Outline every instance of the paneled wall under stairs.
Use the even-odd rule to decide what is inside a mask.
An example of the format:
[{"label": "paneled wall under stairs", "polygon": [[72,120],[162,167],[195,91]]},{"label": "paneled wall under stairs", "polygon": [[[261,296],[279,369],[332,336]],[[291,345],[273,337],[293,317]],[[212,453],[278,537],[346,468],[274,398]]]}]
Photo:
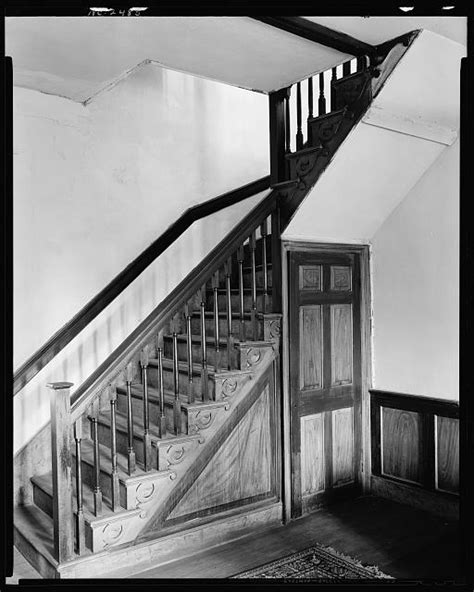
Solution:
[{"label": "paneled wall under stairs", "polygon": [[458,519],[459,473],[459,407],[458,402],[375,390],[371,390],[372,493],[422,508],[450,519]]}]

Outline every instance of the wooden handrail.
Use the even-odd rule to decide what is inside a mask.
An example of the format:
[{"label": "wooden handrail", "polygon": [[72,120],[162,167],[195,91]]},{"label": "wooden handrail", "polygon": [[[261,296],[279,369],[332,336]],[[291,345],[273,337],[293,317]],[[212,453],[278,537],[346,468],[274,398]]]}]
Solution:
[{"label": "wooden handrail", "polygon": [[[226,262],[230,255],[236,251],[241,245],[243,240],[251,234],[254,229],[260,225],[264,218],[278,210],[278,191],[273,191],[253,208],[236,226],[181,282],[140,324],[81,385],[72,395],[72,421],[76,420],[85,412],[93,397],[107,386],[140,348],[143,344],[152,339],[176,311],[182,306],[197,292],[216,270]],[[272,235],[277,234],[272,225]]]},{"label": "wooden handrail", "polygon": [[269,188],[270,184],[270,176],[266,176],[227,193],[190,208],[184,212],[178,220],[173,224],[148,247],[92,299],[67,323],[58,331],[14,373],[14,396],[46,365],[126,288],[160,255],[196,221],[246,199]]}]

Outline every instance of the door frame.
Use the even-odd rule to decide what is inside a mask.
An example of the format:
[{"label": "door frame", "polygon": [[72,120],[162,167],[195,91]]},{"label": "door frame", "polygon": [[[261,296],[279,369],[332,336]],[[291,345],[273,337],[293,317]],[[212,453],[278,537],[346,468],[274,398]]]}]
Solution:
[{"label": "door frame", "polygon": [[283,472],[283,517],[285,523],[291,521],[292,493],[291,474],[291,423],[289,365],[289,283],[288,279],[289,253],[296,251],[305,252],[335,254],[346,253],[355,255],[359,257],[360,279],[361,366],[361,443],[362,447],[359,473],[363,492],[367,493],[370,489],[371,466],[370,413],[370,397],[369,390],[372,386],[372,314],[371,295],[370,244],[330,243],[312,242],[305,240],[281,240],[282,255],[282,311],[283,315],[282,323],[282,426],[283,444],[282,448]]}]

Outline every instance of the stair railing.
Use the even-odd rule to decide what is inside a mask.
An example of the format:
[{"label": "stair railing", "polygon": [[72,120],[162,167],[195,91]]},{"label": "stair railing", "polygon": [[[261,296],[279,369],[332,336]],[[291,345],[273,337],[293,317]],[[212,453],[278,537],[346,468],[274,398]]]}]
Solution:
[{"label": "stair railing", "polygon": [[[185,424],[182,401],[211,400],[213,396],[209,387],[209,372],[231,369],[235,344],[240,340],[264,338],[259,332],[261,314],[270,312],[270,293],[272,297],[271,311],[280,312],[281,288],[277,285],[279,274],[280,237],[278,195],[274,190],[258,204],[213,250],[74,393],[71,404],[70,383],[51,384],[51,409],[53,453],[54,551],[56,559],[62,563],[84,552],[84,513],[102,516],[106,505],[113,513],[120,509],[119,471],[134,476],[138,467],[145,472],[159,468],[156,450],[151,445],[152,437],[163,437],[170,428],[175,435],[180,435]],[[93,493],[91,503],[83,498],[84,471],[82,448],[85,439],[90,440],[93,451],[93,467],[89,467],[89,481]],[[156,361],[160,413],[154,419],[150,413],[149,378],[151,361]],[[117,412],[121,409],[126,418],[126,467],[119,467],[117,460],[118,439]],[[111,478],[109,483],[101,469],[102,443],[110,447]],[[173,387],[167,396],[164,377],[166,359],[171,361]],[[195,363],[199,358],[201,391],[196,391],[193,378],[196,372]],[[224,323],[220,324],[219,294],[224,295],[225,304]],[[110,434],[106,435],[103,429],[105,415]],[[181,359],[185,354],[187,359],[184,373]],[[207,336],[207,327],[213,327],[214,335]],[[170,406],[172,418],[166,415],[166,404]],[[193,327],[199,325],[199,333],[193,336]],[[136,405],[136,397],[141,397],[141,407]],[[257,286],[257,270],[262,282]],[[220,333],[225,326],[225,336]]]},{"label": "stair railing", "polygon": [[[291,148],[294,144],[296,152],[312,145],[312,129],[309,123],[312,119],[332,112],[338,109],[336,99],[338,82],[341,78],[368,70],[369,66],[369,56],[361,56],[345,62],[341,65],[298,82],[284,89],[270,94],[271,174],[272,185],[289,181],[289,170],[285,156],[292,153]],[[303,87],[307,87],[307,104],[303,102]],[[303,126],[303,114],[306,110],[308,126]],[[296,112],[296,125],[293,121],[291,114]],[[317,114],[315,107],[315,90],[317,94]],[[329,103],[331,109],[326,109]]]}]

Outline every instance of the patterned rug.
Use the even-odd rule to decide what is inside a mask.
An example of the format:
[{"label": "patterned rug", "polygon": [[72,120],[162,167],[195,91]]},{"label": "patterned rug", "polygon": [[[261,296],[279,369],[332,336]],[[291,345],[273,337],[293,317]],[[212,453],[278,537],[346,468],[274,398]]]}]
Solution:
[{"label": "patterned rug", "polygon": [[326,580],[334,581],[352,579],[393,579],[392,577],[382,573],[374,566],[364,566],[358,561],[342,554],[329,547],[318,544],[304,550],[265,564],[259,567],[232,576],[232,578],[251,578],[268,579],[272,578],[285,579],[316,579],[320,582]]}]

